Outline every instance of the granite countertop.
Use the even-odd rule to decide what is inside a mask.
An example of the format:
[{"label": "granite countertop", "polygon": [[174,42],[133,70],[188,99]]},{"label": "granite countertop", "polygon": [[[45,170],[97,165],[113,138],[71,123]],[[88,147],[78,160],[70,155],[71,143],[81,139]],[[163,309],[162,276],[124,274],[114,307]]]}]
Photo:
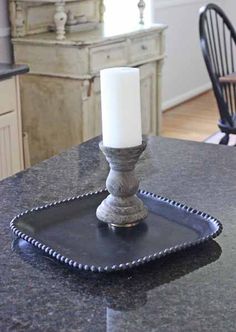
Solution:
[{"label": "granite countertop", "polygon": [[6,79],[11,77],[15,75],[18,75],[26,73],[29,71],[29,67],[26,65],[18,65],[14,64],[0,63],[0,80]]},{"label": "granite countertop", "polygon": [[148,146],[137,167],[137,173],[141,180],[141,188],[160,194],[208,213],[222,221],[224,227],[223,233],[215,240],[173,255],[132,270],[109,274],[99,274],[85,271],[80,272],[67,268],[44,255],[24,241],[14,238],[10,231],[9,224],[14,215],[30,208],[104,187],[108,168],[103,156],[98,147],[98,138],[85,143],[0,182],[0,331],[42,331],[47,332],[104,331],[115,332],[130,331],[187,332],[220,331],[235,332],[236,290],[235,286],[236,274],[236,206],[235,202],[236,190],[235,172],[236,158],[235,148],[208,144],[153,137],[148,137]]}]

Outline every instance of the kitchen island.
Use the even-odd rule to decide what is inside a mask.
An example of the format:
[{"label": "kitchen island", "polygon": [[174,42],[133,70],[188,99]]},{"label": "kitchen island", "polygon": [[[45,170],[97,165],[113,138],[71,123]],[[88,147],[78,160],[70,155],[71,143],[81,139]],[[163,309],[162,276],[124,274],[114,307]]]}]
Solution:
[{"label": "kitchen island", "polygon": [[156,331],[160,332],[187,331],[235,331],[236,293],[235,285],[236,271],[235,257],[236,249],[236,207],[235,203],[236,185],[234,170],[236,162],[235,148],[149,136],[148,147],[138,163],[137,172],[141,180],[141,188],[178,201],[210,214],[219,219],[224,227],[222,234],[215,240],[187,250],[166,257],[138,268],[123,272],[107,274],[73,270],[66,267],[47,256],[23,240],[13,237],[9,225],[11,219],[24,210],[66,198],[103,188],[108,171],[108,167],[103,156],[98,147],[99,138],[91,140],[0,182],[0,331],[67,331]]}]

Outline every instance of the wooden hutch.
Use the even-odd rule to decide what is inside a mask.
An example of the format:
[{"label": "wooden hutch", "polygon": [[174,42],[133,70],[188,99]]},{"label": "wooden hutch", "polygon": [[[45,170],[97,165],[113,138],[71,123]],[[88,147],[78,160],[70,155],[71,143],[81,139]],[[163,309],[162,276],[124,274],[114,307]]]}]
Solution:
[{"label": "wooden hutch", "polygon": [[[140,68],[141,78],[141,92],[143,133],[158,135],[160,131],[161,121],[161,72],[165,52],[164,31],[167,26],[159,24],[146,25],[142,24],[127,29],[121,24],[120,30],[111,33],[105,29],[102,22],[103,4],[101,0],[43,0],[39,1],[19,0],[9,0],[12,31],[12,40],[16,62],[29,64],[30,73],[20,78],[23,127],[23,131],[27,134],[31,161],[32,165],[53,155],[67,148],[80,143],[101,133],[100,87],[99,72],[104,68],[118,66],[134,66]],[[72,20],[78,17],[82,22],[77,29],[64,23]],[[83,23],[87,25],[91,27],[83,31]],[[71,31],[65,33],[63,29]]]}]

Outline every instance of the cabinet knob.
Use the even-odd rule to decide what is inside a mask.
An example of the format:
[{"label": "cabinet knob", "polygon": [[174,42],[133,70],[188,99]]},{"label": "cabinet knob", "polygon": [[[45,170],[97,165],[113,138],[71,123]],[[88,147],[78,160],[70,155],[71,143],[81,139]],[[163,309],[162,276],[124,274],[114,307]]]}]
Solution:
[{"label": "cabinet knob", "polygon": [[142,45],[141,48],[143,50],[147,50],[147,46],[146,45]]}]

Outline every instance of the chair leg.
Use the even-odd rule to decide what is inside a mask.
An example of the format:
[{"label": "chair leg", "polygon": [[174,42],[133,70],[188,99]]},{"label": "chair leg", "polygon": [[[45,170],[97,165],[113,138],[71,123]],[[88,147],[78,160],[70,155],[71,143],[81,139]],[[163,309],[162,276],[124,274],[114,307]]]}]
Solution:
[{"label": "chair leg", "polygon": [[229,134],[225,134],[220,141],[219,144],[223,145],[227,145],[229,141]]}]

